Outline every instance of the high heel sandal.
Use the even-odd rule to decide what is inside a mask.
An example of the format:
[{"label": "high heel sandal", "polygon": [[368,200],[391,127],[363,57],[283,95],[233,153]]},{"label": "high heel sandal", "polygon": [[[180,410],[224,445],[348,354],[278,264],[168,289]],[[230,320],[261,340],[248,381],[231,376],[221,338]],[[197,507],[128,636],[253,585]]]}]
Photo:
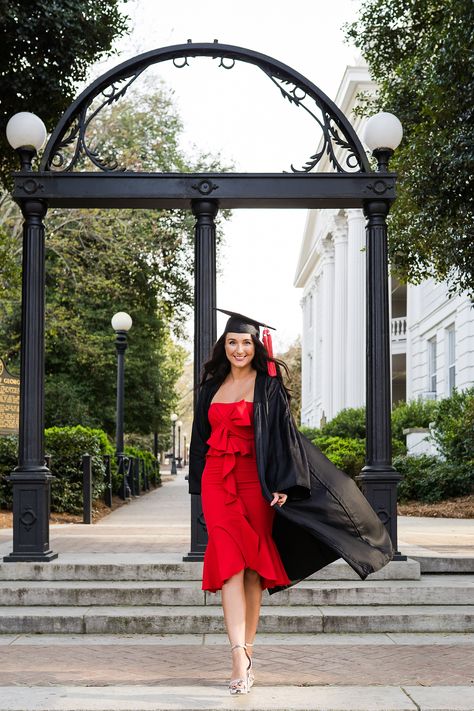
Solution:
[{"label": "high heel sandal", "polygon": [[249,672],[251,668],[252,664],[251,660],[247,652],[246,645],[235,644],[231,647],[231,651],[233,651],[237,648],[243,648],[247,657],[249,664],[247,668],[245,678],[240,678],[234,679],[229,682],[229,691],[231,695],[247,694],[249,690]]},{"label": "high heel sandal", "polygon": [[[255,678],[253,670],[253,657],[251,657],[250,660],[250,665],[248,671],[248,683],[249,681],[248,689],[250,690],[254,684]],[[246,647],[252,647],[254,643],[249,643],[247,642],[245,643]]]}]

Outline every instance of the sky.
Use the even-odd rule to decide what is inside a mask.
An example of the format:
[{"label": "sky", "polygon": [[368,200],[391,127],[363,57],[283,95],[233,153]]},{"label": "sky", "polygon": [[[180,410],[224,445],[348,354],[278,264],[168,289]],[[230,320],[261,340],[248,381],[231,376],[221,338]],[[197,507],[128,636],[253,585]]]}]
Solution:
[{"label": "sky", "polygon": [[[160,47],[183,43],[190,39],[194,42],[219,42],[249,48],[270,56],[288,65],[308,78],[334,100],[346,66],[357,62],[358,51],[344,42],[343,24],[355,19],[361,0],[293,0],[287,3],[280,0],[202,0],[198,3],[190,0],[131,0],[122,6],[131,19],[131,33],[117,43],[118,54],[95,65],[91,71],[91,79],[134,55]],[[211,58],[195,58],[184,69],[177,69],[170,62],[159,65],[148,73],[173,89],[175,102],[184,124],[181,146],[189,153],[207,152],[220,156],[223,165],[232,165],[235,172],[283,172],[292,164],[302,166],[320,141],[314,122],[301,110],[285,101],[270,80],[256,67],[240,63],[230,70],[221,69]],[[306,216],[306,210],[233,210],[232,218],[224,224],[224,241],[218,256],[217,306],[240,312],[276,327],[274,350],[282,353],[301,333],[301,290],[294,287],[293,283]],[[218,334],[224,329],[225,317],[218,315]],[[192,335],[192,322],[190,318],[188,332]]]}]

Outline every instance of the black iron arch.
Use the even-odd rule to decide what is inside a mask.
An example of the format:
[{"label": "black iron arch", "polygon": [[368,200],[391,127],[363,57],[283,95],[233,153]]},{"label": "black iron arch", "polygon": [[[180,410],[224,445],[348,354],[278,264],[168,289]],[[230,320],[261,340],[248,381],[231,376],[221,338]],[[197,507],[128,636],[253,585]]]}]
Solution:
[{"label": "black iron arch", "polygon": [[[307,112],[320,128],[322,140],[302,168],[291,167],[292,173],[310,173],[326,154],[336,173],[369,173],[370,168],[367,156],[353,128],[341,110],[313,83],[297,71],[273,58],[249,49],[218,43],[188,43],[157,49],[141,54],[117,66],[90,84],[65,112],[53,132],[42,157],[40,171],[63,172],[72,172],[81,158],[87,158],[95,169],[112,172],[125,170],[114,160],[101,157],[87,143],[87,128],[103,109],[120,99],[147,68],[170,59],[179,70],[189,65],[189,59],[196,57],[208,57],[219,60],[219,66],[227,70],[232,69],[237,61],[254,65],[261,69],[280,91],[284,99]],[[64,150],[72,150],[72,157],[66,161]],[[91,107],[95,99],[99,99],[98,106]],[[338,148],[343,158],[337,156]]]}]

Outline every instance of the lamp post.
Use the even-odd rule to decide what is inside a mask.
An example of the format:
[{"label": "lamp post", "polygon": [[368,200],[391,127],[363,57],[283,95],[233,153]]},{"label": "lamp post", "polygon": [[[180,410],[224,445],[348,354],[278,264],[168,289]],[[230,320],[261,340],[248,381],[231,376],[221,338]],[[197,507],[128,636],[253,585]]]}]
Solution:
[{"label": "lamp post", "polygon": [[112,327],[116,334],[117,372],[116,411],[116,455],[118,460],[123,457],[124,451],[124,378],[125,352],[127,348],[127,333],[132,326],[132,318],[126,312],[117,312],[111,319]]},{"label": "lamp post", "polygon": [[178,420],[176,424],[177,424],[178,430],[178,444],[177,448],[178,452],[177,461],[177,468],[180,469],[182,468],[181,447],[181,432],[182,426],[183,424],[181,420]]},{"label": "lamp post", "polygon": [[183,464],[186,468],[187,464],[187,436],[185,433],[183,436],[184,443],[183,448]]},{"label": "lamp post", "polygon": [[177,474],[176,459],[175,455],[176,437],[176,422],[178,418],[177,414],[173,413],[170,417],[172,424],[172,455],[171,472],[172,476]]},{"label": "lamp post", "polygon": [[23,181],[24,195],[18,200],[24,219],[23,228],[21,330],[20,371],[20,403],[18,464],[9,477],[13,490],[13,551],[3,559],[8,562],[25,561],[50,561],[58,556],[49,549],[49,510],[51,474],[45,462],[44,449],[44,301],[45,279],[45,237],[43,220],[47,211],[47,203],[35,196],[35,184],[32,161],[46,140],[47,131],[40,118],[30,112],[22,112],[12,116],[6,127],[7,140],[19,156],[22,174],[31,173],[31,180],[26,176]]},{"label": "lamp post", "polygon": [[[392,466],[391,435],[391,390],[389,298],[387,247],[387,227],[386,220],[391,204],[390,200],[384,198],[389,159],[400,143],[403,135],[402,124],[393,114],[382,112],[371,117],[365,125],[364,141],[377,161],[377,172],[372,184],[373,198],[364,201],[364,212],[366,219],[366,287],[367,291],[366,314],[367,331],[366,336],[366,463],[359,476],[364,494],[388,529],[395,548],[397,544],[397,486],[402,477]],[[397,550],[394,559],[406,559]]]}]

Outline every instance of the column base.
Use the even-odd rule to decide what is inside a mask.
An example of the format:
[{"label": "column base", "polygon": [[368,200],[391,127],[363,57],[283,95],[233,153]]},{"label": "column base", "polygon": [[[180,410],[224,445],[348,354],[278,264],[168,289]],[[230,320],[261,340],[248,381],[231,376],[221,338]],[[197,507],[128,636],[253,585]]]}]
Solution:
[{"label": "column base", "polygon": [[204,550],[203,552],[195,551],[191,551],[185,556],[181,559],[185,562],[202,562],[204,559]]},{"label": "column base", "polygon": [[17,553],[13,552],[3,558],[3,562],[49,562],[57,558],[58,558],[58,554],[50,550],[42,554],[34,553],[36,554],[26,554]]}]

